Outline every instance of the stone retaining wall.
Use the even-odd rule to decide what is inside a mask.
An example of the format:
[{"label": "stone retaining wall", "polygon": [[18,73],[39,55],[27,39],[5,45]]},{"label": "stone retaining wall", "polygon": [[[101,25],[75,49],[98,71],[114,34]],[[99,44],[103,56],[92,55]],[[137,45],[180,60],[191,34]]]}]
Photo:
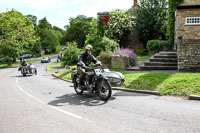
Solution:
[{"label": "stone retaining wall", "polygon": [[125,68],[129,67],[130,62],[129,57],[130,56],[125,56],[113,55],[111,60],[111,64],[112,68]]},{"label": "stone retaining wall", "polygon": [[200,2],[199,0],[184,0],[184,3],[180,5],[185,5],[183,6],[188,5],[198,5]]},{"label": "stone retaining wall", "polygon": [[183,71],[200,71],[200,39],[189,39],[185,40],[186,39],[182,40],[179,40],[177,44],[178,44],[178,70]]}]

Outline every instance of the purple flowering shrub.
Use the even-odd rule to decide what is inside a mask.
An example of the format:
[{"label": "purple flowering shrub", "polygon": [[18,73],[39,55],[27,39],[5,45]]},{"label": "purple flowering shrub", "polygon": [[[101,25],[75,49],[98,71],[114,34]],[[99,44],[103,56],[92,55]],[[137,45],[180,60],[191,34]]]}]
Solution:
[{"label": "purple flowering shrub", "polygon": [[136,53],[134,53],[132,49],[128,48],[122,48],[118,49],[115,53],[117,55],[127,55],[131,57],[132,58],[137,59],[137,57]]},{"label": "purple flowering shrub", "polygon": [[127,55],[131,58],[129,58],[130,60],[130,64],[128,65],[132,66],[136,66],[137,65],[136,61],[137,57],[136,53],[134,53],[134,51],[132,49],[128,48],[122,48],[118,49],[115,53],[117,55]]}]

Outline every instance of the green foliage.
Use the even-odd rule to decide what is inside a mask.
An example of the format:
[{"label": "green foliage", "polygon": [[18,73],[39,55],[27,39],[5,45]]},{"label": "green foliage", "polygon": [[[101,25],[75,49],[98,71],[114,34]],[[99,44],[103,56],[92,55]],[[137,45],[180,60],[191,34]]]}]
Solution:
[{"label": "green foliage", "polygon": [[46,50],[48,50],[46,49],[50,50],[51,54],[52,53],[56,51],[56,46],[59,45],[60,45],[59,40],[54,30],[53,30],[46,28],[42,28],[44,29],[40,29],[41,46],[41,47]]},{"label": "green foliage", "polygon": [[134,49],[133,51],[138,55],[140,56],[141,54],[141,56],[146,55],[148,55],[148,51],[145,49]]},{"label": "green foliage", "polygon": [[59,28],[54,26],[53,29],[50,23],[48,22],[46,18],[44,18],[39,21],[39,23],[38,28],[36,30],[40,37],[41,47],[43,49],[51,53],[54,53],[56,51],[56,47],[59,45],[60,45],[62,38],[63,38],[64,30],[63,30]]},{"label": "green foliage", "polygon": [[115,49],[119,48],[119,44],[117,43],[113,40],[106,37],[104,37],[105,28],[104,25],[103,25],[101,20],[92,19],[92,22],[90,24],[89,34],[87,36],[86,42],[84,43],[89,44],[91,44],[93,46],[93,50],[92,53],[94,56],[98,56],[99,55],[101,51],[106,51],[104,50],[108,51],[113,52],[115,51]]},{"label": "green foliage", "polygon": [[99,60],[104,64],[110,64],[111,62],[112,53],[111,52],[103,51],[99,54],[98,59]]},{"label": "green foliage", "polygon": [[85,45],[86,43],[86,45],[88,44],[92,44],[93,48],[92,54],[95,56],[100,55],[98,54],[102,51],[102,47],[99,45],[102,39],[103,35],[98,28],[99,28],[98,23],[98,21],[97,20],[93,18],[91,22],[90,23],[89,33],[86,37]]},{"label": "green foliage", "polygon": [[31,14],[27,15],[28,19],[31,20],[35,28],[37,27],[37,17],[33,15],[29,15]]},{"label": "green foliage", "polygon": [[56,31],[60,32],[63,36],[65,33],[66,32],[62,29],[56,26],[53,26],[53,30]]},{"label": "green foliage", "polygon": [[99,46],[101,46],[102,50],[109,51],[107,52],[112,52],[116,51],[119,47],[119,44],[113,40],[106,37],[103,37],[101,43],[100,41]]},{"label": "green foliage", "polygon": [[169,38],[169,42],[171,47],[175,46],[174,45],[175,28],[175,13],[177,5],[178,5],[184,2],[184,0],[169,0],[168,3],[168,7],[169,5],[168,10],[168,15],[169,13],[168,18],[168,24]]},{"label": "green foliage", "polygon": [[169,45],[169,41],[159,40],[149,40],[147,43],[147,48],[149,51],[154,50],[159,50],[164,47],[168,47]]},{"label": "green foliage", "polygon": [[64,67],[66,65],[73,65],[77,63],[78,56],[82,53],[81,52],[79,48],[77,48],[77,43],[75,42],[68,42],[67,45],[68,48],[67,49],[63,51],[64,57],[61,58],[63,59],[61,59],[63,63]]},{"label": "green foliage", "polygon": [[[32,22],[25,16],[23,15],[19,12],[12,9],[12,10],[5,13],[0,13],[0,53],[9,58],[17,58],[22,52],[22,50],[24,50],[32,48],[38,38],[35,35],[34,27]],[[11,65],[11,62],[9,62],[9,65]]]},{"label": "green foliage", "polygon": [[47,20],[45,16],[43,19],[39,20],[38,28],[39,27],[41,29],[47,28],[48,29],[52,29],[52,26],[51,25]]},{"label": "green foliage", "polygon": [[136,22],[136,27],[139,32],[140,38],[145,44],[146,44],[148,40],[157,39],[158,39],[159,35],[160,32],[161,34],[161,27],[165,24],[167,17],[167,4],[166,0],[140,0],[140,7],[137,8],[136,15],[137,13]]},{"label": "green foliage", "polygon": [[100,42],[101,41],[101,37],[102,37],[104,36],[97,31],[99,31],[98,28],[98,23],[96,19],[94,18],[93,17],[90,23],[90,26],[88,36],[87,34],[85,44],[94,44],[96,42]]},{"label": "green foliage", "polygon": [[111,11],[110,14],[110,16],[108,24],[108,30],[106,34],[108,37],[113,39],[117,41],[121,41],[119,40],[130,33],[130,32],[133,28],[135,24],[133,17],[134,16],[132,16],[124,11],[122,11],[118,9],[114,10],[116,11]]},{"label": "green foliage", "polygon": [[86,39],[86,35],[88,35],[90,26],[91,18],[87,18],[86,16],[80,15],[75,18],[70,18],[70,25],[65,26],[66,30],[66,33],[62,41],[62,44],[65,44],[67,42],[73,42],[73,41],[77,42],[77,46],[80,48],[82,48],[84,45]]}]

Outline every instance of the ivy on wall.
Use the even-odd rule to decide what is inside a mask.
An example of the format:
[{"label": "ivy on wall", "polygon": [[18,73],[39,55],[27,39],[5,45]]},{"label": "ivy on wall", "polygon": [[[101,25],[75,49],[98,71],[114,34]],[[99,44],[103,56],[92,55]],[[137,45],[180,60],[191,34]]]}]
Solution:
[{"label": "ivy on wall", "polygon": [[171,49],[174,45],[175,30],[175,15],[176,7],[180,4],[184,2],[184,0],[169,0],[168,3],[168,7],[169,5],[168,10],[168,14],[169,12],[168,19],[168,23],[169,37],[169,44],[171,47]]}]

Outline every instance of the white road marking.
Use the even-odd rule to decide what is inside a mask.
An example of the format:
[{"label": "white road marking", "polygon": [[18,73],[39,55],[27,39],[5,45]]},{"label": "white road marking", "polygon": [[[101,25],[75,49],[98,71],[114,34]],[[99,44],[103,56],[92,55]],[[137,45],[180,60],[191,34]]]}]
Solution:
[{"label": "white road marking", "polygon": [[[24,90],[18,83],[18,76],[16,79],[16,83],[18,88],[21,92],[35,100],[40,103],[46,105],[51,108],[56,110],[65,114],[73,117],[78,119],[82,119],[84,118],[83,117],[70,112],[66,111],[62,109],[60,109],[51,105],[48,105],[44,102],[36,98],[30,94],[25,91]],[[83,119],[85,120],[89,122],[91,122],[91,121],[87,119]]]}]

